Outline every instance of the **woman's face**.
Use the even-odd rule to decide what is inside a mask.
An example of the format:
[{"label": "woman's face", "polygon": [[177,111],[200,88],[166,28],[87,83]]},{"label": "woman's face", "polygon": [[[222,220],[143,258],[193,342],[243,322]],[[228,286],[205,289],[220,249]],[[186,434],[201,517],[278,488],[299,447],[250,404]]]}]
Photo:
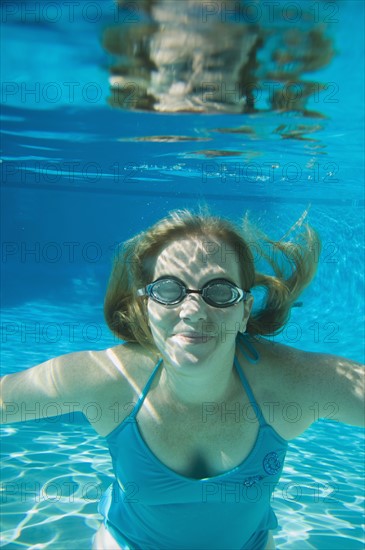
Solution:
[{"label": "woman's face", "polygon": [[[224,308],[216,308],[206,303],[200,294],[190,294],[181,302],[175,305],[162,305],[148,298],[148,312],[149,324],[155,344],[163,357],[170,364],[180,368],[185,365],[210,363],[214,361],[220,361],[230,353],[234,353],[236,336],[238,331],[244,332],[252,305],[251,297],[232,306]],[[201,289],[211,279],[224,278],[242,289],[239,271],[239,259],[233,249],[216,239],[202,236],[183,238],[165,246],[156,258],[151,282],[163,276],[171,275],[178,278],[191,290]]]}]

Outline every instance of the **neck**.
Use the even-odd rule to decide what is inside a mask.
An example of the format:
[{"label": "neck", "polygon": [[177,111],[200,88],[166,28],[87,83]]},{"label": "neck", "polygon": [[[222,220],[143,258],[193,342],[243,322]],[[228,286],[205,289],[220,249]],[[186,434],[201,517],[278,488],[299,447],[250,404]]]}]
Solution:
[{"label": "neck", "polygon": [[212,406],[228,399],[233,390],[234,370],[233,364],[235,349],[233,348],[230,353],[226,353],[221,357],[214,356],[214,360],[211,359],[200,363],[177,367],[164,361],[164,367],[159,384],[164,401],[171,406],[180,410],[197,408],[201,408],[203,403],[208,403]]}]

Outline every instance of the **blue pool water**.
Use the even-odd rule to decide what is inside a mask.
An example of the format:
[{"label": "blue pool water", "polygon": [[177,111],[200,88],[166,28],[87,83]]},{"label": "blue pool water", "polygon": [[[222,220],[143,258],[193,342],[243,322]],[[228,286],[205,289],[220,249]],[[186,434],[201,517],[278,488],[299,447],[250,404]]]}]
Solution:
[{"label": "blue pool water", "polygon": [[[2,143],[2,374],[20,371],[57,355],[85,349],[103,349],[117,343],[103,321],[102,304],[113,255],[119,243],[152,223],[172,209],[207,203],[215,213],[239,219],[247,210],[266,232],[279,239],[307,208],[309,222],[321,233],[324,251],[318,261],[318,275],[301,298],[302,306],[294,308],[287,328],[274,339],[305,350],[338,354],[359,361],[364,361],[364,289],[363,270],[364,148],[363,69],[364,5],[363,1],[312,2],[277,2],[282,17],[271,17],[266,3],[247,2],[267,36],[257,55],[256,110],[243,113],[148,112],[127,102],[122,108],[110,105],[110,69],[117,56],[108,52],[104,40],[108,29],[123,25],[135,33],[144,2],[129,2],[124,12],[117,12],[112,1],[91,2],[67,3],[3,2],[2,7]],[[100,520],[96,504],[110,482],[111,466],[105,443],[78,414],[72,423],[57,414],[52,419],[2,426],[2,547],[9,549],[87,549]],[[364,460],[363,430],[322,420],[292,442],[273,504],[280,526],[275,538],[279,549],[355,550],[363,548]],[[272,83],[270,44],[292,27],[304,33],[312,25],[324,28],[332,43],[332,54],[326,64],[308,67],[302,78],[315,88],[304,110],[274,108],[270,103]],[[242,3],[204,2],[219,18],[225,5],[246,5]],[[282,69],[293,75],[296,55],[292,55]],[[229,24],[240,25],[237,9]],[[300,48],[292,37],[292,49]],[[307,8],[313,19],[304,17]]]}]

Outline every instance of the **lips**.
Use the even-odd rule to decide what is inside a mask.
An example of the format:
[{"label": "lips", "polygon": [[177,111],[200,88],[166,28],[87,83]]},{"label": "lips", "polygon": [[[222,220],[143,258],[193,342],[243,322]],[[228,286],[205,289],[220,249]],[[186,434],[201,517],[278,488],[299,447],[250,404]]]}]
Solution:
[{"label": "lips", "polygon": [[176,333],[174,336],[185,341],[192,343],[204,343],[212,339],[212,336],[208,334],[203,334],[199,332],[179,332],[181,333]]}]

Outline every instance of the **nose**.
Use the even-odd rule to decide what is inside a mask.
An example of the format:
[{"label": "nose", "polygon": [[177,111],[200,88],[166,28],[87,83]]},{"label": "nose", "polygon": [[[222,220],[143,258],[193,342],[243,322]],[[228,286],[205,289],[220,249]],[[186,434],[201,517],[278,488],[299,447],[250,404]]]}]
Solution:
[{"label": "nose", "polygon": [[188,294],[185,298],[181,304],[180,309],[180,319],[189,319],[193,321],[200,320],[205,320],[207,317],[205,305],[206,305],[201,296],[196,294]]}]

